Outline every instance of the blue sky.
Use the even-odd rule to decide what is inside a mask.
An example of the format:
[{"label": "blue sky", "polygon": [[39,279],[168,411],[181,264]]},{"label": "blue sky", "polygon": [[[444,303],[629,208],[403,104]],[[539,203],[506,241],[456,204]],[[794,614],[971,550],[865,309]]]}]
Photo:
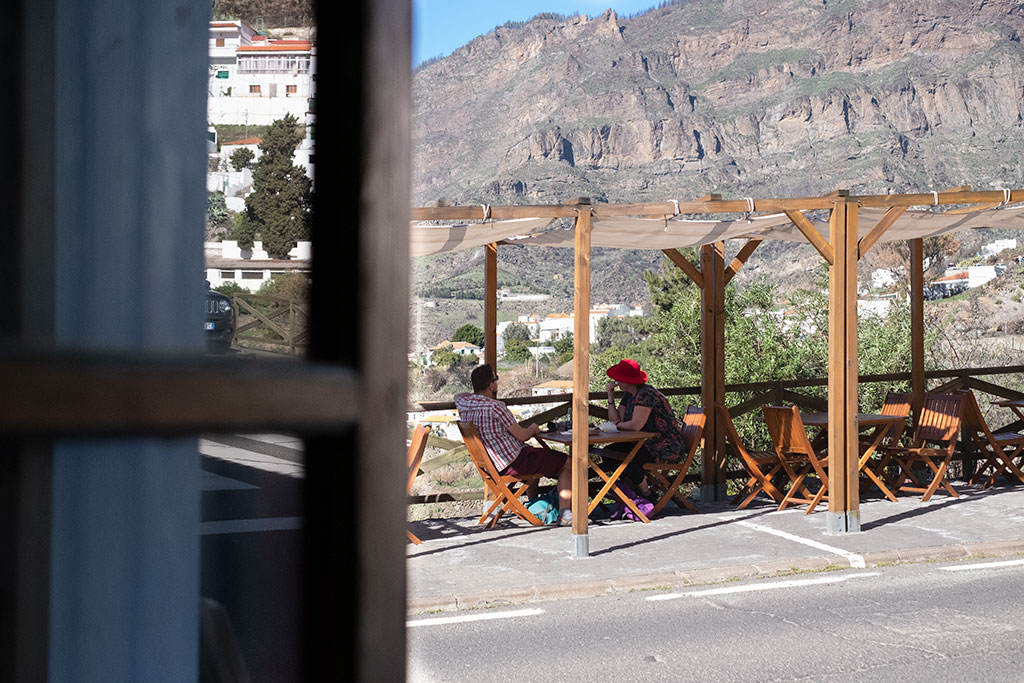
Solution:
[{"label": "blue sky", "polygon": [[426,59],[437,56],[446,56],[477,37],[508,21],[525,21],[539,13],[550,12],[566,15],[577,13],[595,16],[610,8],[622,15],[631,15],[658,5],[661,0],[578,0],[574,2],[559,0],[522,0],[514,2],[495,0],[413,0],[413,65],[419,64]]}]

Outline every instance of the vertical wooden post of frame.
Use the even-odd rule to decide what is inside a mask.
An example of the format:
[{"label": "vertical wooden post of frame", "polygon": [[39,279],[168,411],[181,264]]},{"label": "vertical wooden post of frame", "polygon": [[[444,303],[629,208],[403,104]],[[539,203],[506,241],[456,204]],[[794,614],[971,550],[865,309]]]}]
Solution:
[{"label": "vertical wooden post of frame", "polygon": [[484,320],[484,349],[485,361],[495,372],[497,368],[496,328],[497,324],[497,243],[492,243],[485,246],[485,292],[484,297],[485,301]]},{"label": "vertical wooden post of frame", "polygon": [[575,227],[574,302],[574,347],[572,417],[573,430],[572,453],[572,540],[571,557],[589,557],[588,514],[588,441],[589,351],[590,341],[589,337],[591,229],[591,210],[589,204],[580,203]]},{"label": "vertical wooden post of frame", "polygon": [[856,422],[858,405],[857,396],[858,372],[856,292],[857,288],[858,220],[857,204],[842,197],[835,202],[830,223],[831,241],[834,257],[829,279],[829,362],[828,385],[829,423],[828,448],[829,505],[826,520],[826,533],[834,534],[860,531],[858,468],[859,453]]},{"label": "vertical wooden post of frame", "polygon": [[924,290],[923,239],[910,240],[911,254],[910,263],[911,341],[911,379],[912,409],[915,420],[919,414],[923,401],[926,388],[924,365],[924,315],[923,310]]},{"label": "vertical wooden post of frame", "polygon": [[701,299],[701,400],[708,418],[704,432],[701,484],[701,501],[720,500],[725,494],[724,453],[722,427],[715,418],[714,404],[725,405],[724,351],[725,345],[724,321],[725,313],[724,287],[725,281],[724,242],[717,242],[701,247],[701,271],[703,275]]}]

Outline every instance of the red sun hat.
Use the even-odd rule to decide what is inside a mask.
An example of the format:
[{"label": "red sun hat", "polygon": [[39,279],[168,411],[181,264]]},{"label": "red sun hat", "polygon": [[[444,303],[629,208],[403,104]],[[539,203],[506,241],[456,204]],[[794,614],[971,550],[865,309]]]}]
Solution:
[{"label": "red sun hat", "polygon": [[648,374],[640,369],[639,364],[635,361],[631,359],[624,359],[617,364],[607,369],[606,374],[615,381],[630,384],[645,384],[648,380]]}]

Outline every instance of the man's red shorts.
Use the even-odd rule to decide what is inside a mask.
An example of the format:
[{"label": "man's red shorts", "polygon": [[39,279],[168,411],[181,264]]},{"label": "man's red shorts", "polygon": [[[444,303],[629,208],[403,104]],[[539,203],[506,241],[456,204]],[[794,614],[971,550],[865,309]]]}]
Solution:
[{"label": "man's red shorts", "polygon": [[565,463],[567,455],[551,449],[525,445],[516,458],[501,474],[505,475],[522,476],[533,474],[539,474],[551,478],[557,478]]}]

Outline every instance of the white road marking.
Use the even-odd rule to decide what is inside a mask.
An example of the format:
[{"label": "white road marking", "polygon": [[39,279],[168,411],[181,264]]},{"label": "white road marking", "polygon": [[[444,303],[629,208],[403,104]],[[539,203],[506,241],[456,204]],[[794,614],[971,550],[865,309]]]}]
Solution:
[{"label": "white road marking", "polygon": [[849,563],[851,568],[862,569],[867,567],[863,556],[810,539],[805,538],[779,530],[747,521],[738,521],[737,524],[756,530],[764,532],[821,550],[844,557]]},{"label": "white road marking", "polygon": [[533,616],[544,613],[543,609],[523,609],[525,610],[494,612],[487,612],[451,617],[445,617],[411,620],[407,621],[407,627],[422,626],[432,626],[467,622]]},{"label": "white road marking", "polygon": [[228,520],[200,522],[200,535],[213,535],[302,529],[302,517],[282,517]]},{"label": "white road marking", "polygon": [[1024,559],[1016,560],[1003,561],[965,565],[960,565],[940,567],[940,569],[947,571],[959,571],[980,570],[1024,565]]},{"label": "white road marking", "polygon": [[879,572],[844,574],[832,576],[784,581],[768,582],[726,587],[681,593],[665,594],[647,597],[648,601],[660,601],[676,599],[686,597],[703,597],[791,588],[844,582],[850,579],[878,576]]}]

